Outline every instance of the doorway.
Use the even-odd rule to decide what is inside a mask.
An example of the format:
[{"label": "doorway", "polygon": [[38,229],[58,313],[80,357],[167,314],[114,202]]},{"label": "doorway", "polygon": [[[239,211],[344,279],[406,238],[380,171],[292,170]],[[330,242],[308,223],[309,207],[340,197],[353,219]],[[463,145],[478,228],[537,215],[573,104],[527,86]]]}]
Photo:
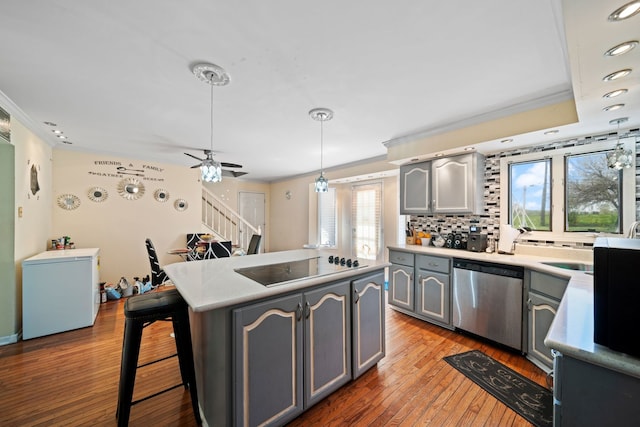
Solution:
[{"label": "doorway", "polygon": [[[239,192],[238,203],[239,204],[238,211],[241,217],[254,227],[260,230],[263,237],[262,240],[263,242],[260,246],[260,252],[264,252],[266,244],[264,240],[266,235],[265,197],[265,193],[249,192],[243,192]],[[240,242],[242,242],[242,247],[246,248],[253,232],[245,227],[240,226]]]}]

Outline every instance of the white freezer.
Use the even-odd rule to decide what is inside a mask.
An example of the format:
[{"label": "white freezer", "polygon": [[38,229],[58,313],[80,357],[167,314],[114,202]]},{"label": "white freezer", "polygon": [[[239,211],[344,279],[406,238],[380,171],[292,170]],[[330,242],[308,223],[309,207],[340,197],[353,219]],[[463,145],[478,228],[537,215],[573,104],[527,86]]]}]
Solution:
[{"label": "white freezer", "polygon": [[83,249],[55,250],[44,252],[22,261],[23,340],[93,325],[100,306],[99,273],[99,248],[87,248]]}]

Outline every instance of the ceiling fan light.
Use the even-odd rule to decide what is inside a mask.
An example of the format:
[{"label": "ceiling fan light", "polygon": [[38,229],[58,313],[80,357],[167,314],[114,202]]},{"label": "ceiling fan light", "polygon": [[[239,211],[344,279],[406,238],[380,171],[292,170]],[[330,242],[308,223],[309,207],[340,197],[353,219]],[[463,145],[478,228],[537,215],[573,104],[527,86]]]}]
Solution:
[{"label": "ceiling fan light", "polygon": [[200,168],[201,172],[201,177],[202,181],[206,182],[210,182],[214,183],[222,181],[222,171],[220,163],[216,161],[210,162],[203,162]]},{"label": "ceiling fan light", "polygon": [[328,192],[328,182],[326,178],[325,179],[322,173],[321,174],[315,181],[315,192]]}]

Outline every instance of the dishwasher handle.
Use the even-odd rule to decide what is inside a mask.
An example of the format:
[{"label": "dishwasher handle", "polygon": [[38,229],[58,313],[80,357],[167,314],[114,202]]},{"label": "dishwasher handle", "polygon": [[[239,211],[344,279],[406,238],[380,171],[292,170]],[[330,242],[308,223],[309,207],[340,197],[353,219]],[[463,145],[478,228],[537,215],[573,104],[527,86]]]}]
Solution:
[{"label": "dishwasher handle", "polygon": [[503,264],[496,264],[485,262],[462,259],[457,259],[453,258],[453,268],[475,271],[490,274],[521,279],[524,279],[524,268],[520,266],[516,266]]}]

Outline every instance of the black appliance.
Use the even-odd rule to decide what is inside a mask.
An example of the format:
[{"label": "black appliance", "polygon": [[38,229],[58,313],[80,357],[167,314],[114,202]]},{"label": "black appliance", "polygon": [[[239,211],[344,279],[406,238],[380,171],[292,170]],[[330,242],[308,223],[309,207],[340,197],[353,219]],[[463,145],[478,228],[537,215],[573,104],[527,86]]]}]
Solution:
[{"label": "black appliance", "polygon": [[638,280],[638,267],[640,263],[640,239],[612,238],[596,238],[594,245],[594,341],[613,350],[623,352],[633,356],[640,357],[640,338],[637,333],[640,322],[640,312],[636,303],[640,300],[640,284]]},{"label": "black appliance", "polygon": [[445,247],[448,248],[452,248],[454,247],[454,243],[455,235],[453,234],[447,234],[445,238]]},{"label": "black appliance", "polygon": [[482,252],[486,251],[487,247],[487,234],[480,234],[480,228],[476,226],[470,226],[470,231],[467,244],[467,250],[475,252]]},{"label": "black appliance", "polygon": [[452,248],[457,249],[466,249],[467,241],[467,239],[465,235],[461,234],[455,234],[453,240],[452,244]]}]

